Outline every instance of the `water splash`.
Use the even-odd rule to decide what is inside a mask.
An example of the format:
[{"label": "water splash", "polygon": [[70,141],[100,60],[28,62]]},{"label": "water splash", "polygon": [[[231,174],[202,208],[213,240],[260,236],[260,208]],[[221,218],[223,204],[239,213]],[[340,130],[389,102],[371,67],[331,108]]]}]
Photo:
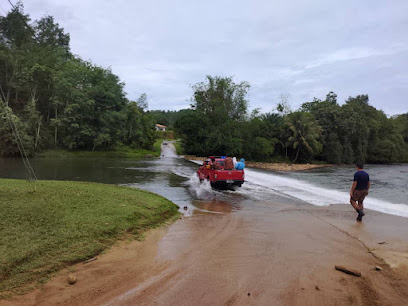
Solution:
[{"label": "water splash", "polygon": [[[266,173],[247,168],[245,171],[246,180],[250,182],[255,186],[261,186],[271,191],[288,197],[295,198],[313,205],[320,206],[326,206],[332,204],[349,204],[349,195],[347,192],[320,187],[307,182],[296,179],[284,177],[283,176],[271,173]],[[406,217],[408,217],[408,205],[404,204],[396,204],[373,198],[368,197],[363,204],[366,208],[390,214]],[[251,185],[246,186],[251,188]]]},{"label": "water splash", "polygon": [[198,200],[199,199],[205,199],[207,200],[216,198],[217,191],[212,188],[210,183],[207,179],[201,182],[200,181],[196,173],[194,173],[194,174],[190,176],[188,182],[187,180],[187,184],[190,190],[194,193]]},{"label": "water splash", "polygon": [[[259,171],[255,169],[251,169],[245,168],[245,184],[238,191],[239,193],[246,194],[255,199],[259,200],[263,199],[269,195],[278,195],[295,200],[318,206],[327,206],[333,204],[349,204],[349,196],[348,192],[327,188],[298,179],[290,178],[271,172]],[[393,203],[368,196],[364,203],[366,208],[390,214],[404,217],[408,217],[408,205],[401,203]],[[201,161],[192,161],[197,164],[201,164]]]}]

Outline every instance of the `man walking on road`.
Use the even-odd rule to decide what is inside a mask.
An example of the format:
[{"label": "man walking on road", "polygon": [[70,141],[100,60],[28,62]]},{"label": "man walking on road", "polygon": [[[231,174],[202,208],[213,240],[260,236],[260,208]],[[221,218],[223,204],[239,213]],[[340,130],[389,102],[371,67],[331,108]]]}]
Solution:
[{"label": "man walking on road", "polygon": [[369,175],[363,169],[363,163],[357,163],[356,166],[357,171],[354,175],[354,178],[350,193],[350,202],[354,209],[357,211],[358,215],[356,221],[362,221],[362,218],[365,214],[363,210],[363,202],[368,193],[370,186]]}]

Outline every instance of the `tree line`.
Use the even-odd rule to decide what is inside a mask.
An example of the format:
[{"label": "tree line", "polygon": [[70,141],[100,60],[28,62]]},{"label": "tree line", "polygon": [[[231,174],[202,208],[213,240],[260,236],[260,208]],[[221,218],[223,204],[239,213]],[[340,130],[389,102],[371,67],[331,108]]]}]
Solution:
[{"label": "tree line", "polygon": [[103,68],[70,53],[70,37],[54,20],[53,16],[46,16],[37,21],[31,22],[29,15],[24,13],[23,6],[19,4],[4,17],[0,16],[0,156],[16,156],[20,154],[19,145],[23,147],[29,155],[47,148],[63,148],[73,150],[110,150],[122,146],[150,149],[155,139],[154,120],[146,114],[147,101],[145,93],[136,101],[130,101],[125,97],[124,84],[108,69]]},{"label": "tree line", "polygon": [[388,118],[382,111],[371,106],[367,94],[350,97],[342,106],[338,103],[336,94],[330,91],[325,98],[303,103],[299,109],[291,111],[284,98],[274,112],[262,113],[258,108],[249,113],[249,103],[247,95],[250,85],[246,82],[234,82],[233,78],[209,76],[203,81],[192,86],[193,92],[191,108],[178,111],[147,111],[147,97],[144,93],[136,102],[126,99],[123,82],[110,70],[100,67],[73,54],[70,49],[70,36],[49,15],[31,23],[29,15],[24,13],[23,6],[19,4],[0,20],[0,156],[19,156],[22,146],[29,155],[50,148],[62,148],[70,150],[112,150],[126,146],[136,149],[151,149],[157,135],[154,130],[154,123],[167,124],[181,139],[185,154],[240,156],[257,161],[288,161],[299,162],[320,161],[338,164],[358,161],[378,163],[408,162],[408,113]]},{"label": "tree line", "polygon": [[247,82],[235,83],[232,78],[207,76],[205,81],[192,86],[193,92],[191,109],[180,111],[174,124],[176,133],[182,138],[185,153],[202,156],[217,155],[244,156],[248,159],[263,161],[283,161],[302,162],[319,161],[337,164],[360,162],[381,163],[408,162],[408,113],[389,118],[381,111],[370,105],[368,95],[349,97],[342,106],[338,103],[336,93],[329,92],[324,100],[315,98],[312,102],[304,102],[298,110],[291,111],[284,99],[277,107],[275,112],[261,113],[257,108],[249,114],[247,94],[250,86]]}]

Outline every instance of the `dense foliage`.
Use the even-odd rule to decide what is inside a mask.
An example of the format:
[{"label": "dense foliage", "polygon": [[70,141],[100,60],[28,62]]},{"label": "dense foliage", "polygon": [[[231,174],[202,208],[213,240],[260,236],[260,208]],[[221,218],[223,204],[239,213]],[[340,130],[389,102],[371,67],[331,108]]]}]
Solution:
[{"label": "dense foliage", "polygon": [[[154,122],[144,111],[147,106],[146,95],[142,95],[137,102],[127,101],[123,88],[124,84],[110,70],[99,67],[72,54],[69,46],[70,38],[50,15],[32,23],[20,4],[5,17],[0,17],[0,94],[1,98],[0,111],[0,156],[15,156],[20,154],[18,144],[22,144],[28,154],[45,148],[58,147],[69,149],[98,150],[109,150],[125,145],[134,148],[151,148],[155,139]],[[15,138],[18,133],[19,142]]]},{"label": "dense foliage", "polygon": [[285,103],[278,105],[276,113],[260,114],[258,109],[248,114],[248,103],[246,96],[249,85],[245,82],[237,84],[230,78],[212,77],[208,76],[207,81],[193,86],[193,103],[191,109],[181,111],[175,124],[175,130],[183,139],[185,153],[205,156],[210,154],[242,156],[251,159],[267,161],[274,160],[310,161],[316,160],[337,164],[359,162],[385,163],[408,161],[408,114],[388,118],[383,112],[371,106],[367,95],[352,96],[342,105],[338,105],[336,93],[330,92],[323,101],[315,98],[312,102],[303,103],[299,110],[291,112]]},{"label": "dense foliage", "polygon": [[[233,155],[261,161],[288,160],[304,162],[315,160],[340,164],[358,161],[380,163],[408,161],[408,113],[389,118],[381,111],[371,106],[367,95],[351,97],[341,105],[337,102],[337,96],[331,91],[324,100],[316,99],[302,104],[299,110],[291,111],[283,96],[275,112],[262,114],[257,108],[249,114],[247,94],[250,86],[247,82],[235,83],[232,78],[207,76],[205,81],[193,86],[192,108],[179,111],[147,111],[147,97],[144,93],[137,101],[129,101],[125,96],[123,83],[108,69],[99,67],[72,54],[69,47],[70,37],[50,15],[32,23],[20,4],[0,20],[0,156],[18,156],[22,147],[29,154],[48,148],[63,148],[71,150],[112,150],[126,146],[136,149],[151,149],[157,135],[154,130],[154,123],[164,124],[182,138],[184,153],[199,155]],[[171,133],[171,137],[162,133],[162,138],[173,138]]]},{"label": "dense foliage", "polygon": [[148,111],[149,118],[150,116],[154,122],[158,124],[165,125],[168,129],[172,130],[177,119],[179,114],[179,111],[161,110],[152,110]]}]

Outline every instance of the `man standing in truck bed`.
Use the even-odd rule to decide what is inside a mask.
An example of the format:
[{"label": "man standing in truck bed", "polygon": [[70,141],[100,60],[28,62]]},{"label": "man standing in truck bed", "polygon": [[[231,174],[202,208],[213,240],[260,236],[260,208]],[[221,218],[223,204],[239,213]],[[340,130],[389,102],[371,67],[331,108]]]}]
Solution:
[{"label": "man standing in truck bed", "polygon": [[362,218],[365,214],[363,210],[363,202],[368,193],[370,186],[369,175],[363,169],[363,163],[357,163],[356,166],[357,171],[354,175],[354,178],[350,193],[350,202],[354,209],[357,211],[358,215],[356,221],[362,221]]}]

